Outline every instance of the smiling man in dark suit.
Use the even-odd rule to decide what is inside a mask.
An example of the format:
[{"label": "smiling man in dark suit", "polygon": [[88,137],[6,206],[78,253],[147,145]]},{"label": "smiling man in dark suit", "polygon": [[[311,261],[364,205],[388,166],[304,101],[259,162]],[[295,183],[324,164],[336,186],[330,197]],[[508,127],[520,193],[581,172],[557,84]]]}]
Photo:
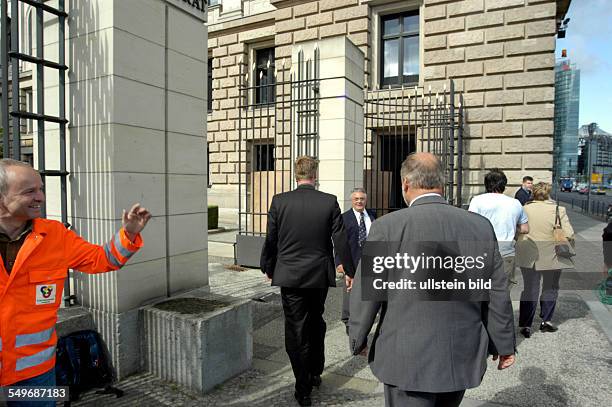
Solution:
[{"label": "smiling man in dark suit", "polygon": [[321,382],[320,376],[324,368],[324,344],[326,324],[323,318],[324,306],[329,286],[335,286],[334,249],[342,261],[346,274],[350,277],[354,276],[354,269],[336,196],[315,190],[318,163],[313,157],[302,156],[297,158],[295,165],[295,175],[298,186],[295,190],[275,195],[272,200],[267,219],[267,234],[261,257],[261,269],[272,281],[272,285],[280,287],[285,321],[285,345],[296,380],[295,397],[301,406],[311,406],[310,394],[313,386],[319,386]]},{"label": "smiling man in dark suit", "polygon": [[[342,214],[343,221],[347,236],[353,263],[356,269],[361,257],[361,247],[366,240],[370,230],[371,225],[375,218],[375,215],[373,211],[366,209],[367,203],[367,192],[362,188],[354,188],[351,194],[351,208]],[[336,269],[338,273],[345,274],[345,284],[346,288],[343,292],[343,299],[341,320],[345,324],[348,335],[349,307],[350,292],[352,284],[352,277],[345,273],[339,257],[336,255]]]}]

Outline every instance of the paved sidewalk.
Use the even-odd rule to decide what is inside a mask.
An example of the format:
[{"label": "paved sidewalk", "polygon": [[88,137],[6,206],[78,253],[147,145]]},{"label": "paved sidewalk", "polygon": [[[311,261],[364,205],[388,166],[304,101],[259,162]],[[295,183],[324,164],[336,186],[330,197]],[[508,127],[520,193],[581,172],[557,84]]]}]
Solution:
[{"label": "paved sidewalk", "polygon": [[[560,293],[555,319],[560,329],[556,334],[544,334],[537,332],[529,339],[518,338],[517,364],[506,371],[497,371],[493,362],[489,361],[489,368],[480,387],[467,391],[463,407],[487,406],[574,406],[579,407],[608,405],[612,399],[612,307],[598,303],[591,290],[567,290]],[[217,262],[209,265],[211,291],[246,298],[262,299],[253,302],[254,320],[254,361],[251,369],[218,387],[206,395],[192,394],[174,384],[164,382],[146,374],[132,376],[117,385],[127,393],[122,399],[90,394],[76,405],[127,406],[296,406],[293,397],[293,376],[284,348],[282,311],[277,288],[270,287],[259,270],[232,271]],[[348,353],[348,343],[340,317],[342,287],[330,289],[325,314],[328,328],[326,342],[326,367],[321,388],[313,392],[313,404],[323,406],[384,406],[382,387],[370,371],[364,357],[351,357]],[[602,267],[601,234],[604,224],[568,210],[572,224],[576,230],[579,250],[576,262],[581,270],[598,270]],[[522,287],[511,290],[516,317],[518,317],[518,299]]]}]

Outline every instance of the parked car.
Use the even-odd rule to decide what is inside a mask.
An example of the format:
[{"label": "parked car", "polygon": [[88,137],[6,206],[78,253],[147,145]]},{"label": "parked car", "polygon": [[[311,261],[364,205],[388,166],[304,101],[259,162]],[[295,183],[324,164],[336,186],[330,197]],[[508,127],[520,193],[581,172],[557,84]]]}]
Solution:
[{"label": "parked car", "polygon": [[601,186],[593,186],[592,189],[591,193],[593,194],[600,195],[604,195],[606,194],[606,190],[605,187]]},{"label": "parked car", "polygon": [[587,194],[588,192],[588,187],[584,186],[582,187],[578,190],[579,194]]},{"label": "parked car", "polygon": [[561,183],[561,188],[560,188],[562,192],[571,192],[572,190],[573,184],[572,180],[563,180]]}]

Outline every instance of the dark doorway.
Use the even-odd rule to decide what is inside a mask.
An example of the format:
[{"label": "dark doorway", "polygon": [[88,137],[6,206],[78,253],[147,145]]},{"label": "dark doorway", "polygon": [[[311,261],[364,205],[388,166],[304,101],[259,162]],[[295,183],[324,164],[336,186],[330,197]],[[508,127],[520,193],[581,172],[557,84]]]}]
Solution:
[{"label": "dark doorway", "polygon": [[378,136],[379,152],[379,158],[380,171],[389,173],[389,197],[388,206],[389,212],[407,207],[402,196],[400,171],[402,163],[408,154],[415,151],[415,142],[414,137],[407,134],[399,135],[385,135],[383,134]]}]

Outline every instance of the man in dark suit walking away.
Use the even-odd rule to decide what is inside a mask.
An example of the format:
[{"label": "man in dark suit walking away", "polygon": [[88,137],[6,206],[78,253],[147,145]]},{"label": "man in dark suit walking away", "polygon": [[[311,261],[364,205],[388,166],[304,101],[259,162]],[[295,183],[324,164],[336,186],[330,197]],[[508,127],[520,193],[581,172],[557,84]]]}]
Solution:
[{"label": "man in dark suit walking away", "polygon": [[[354,267],[357,268],[361,257],[361,247],[366,240],[372,223],[375,219],[375,215],[373,211],[366,209],[367,203],[367,192],[362,188],[354,188],[351,194],[351,208],[342,214],[343,221],[347,236]],[[338,273],[345,274],[346,289],[343,292],[343,298],[341,320],[345,324],[348,335],[349,307],[349,301],[352,282],[352,278],[344,273],[344,269],[338,256],[336,256],[336,269]]]},{"label": "man in dark suit walking away", "polygon": [[295,190],[275,195],[272,200],[267,219],[267,234],[260,261],[262,271],[272,280],[272,285],[280,287],[285,320],[285,345],[296,380],[295,398],[302,407],[311,405],[310,394],[313,386],[319,386],[324,365],[324,343],[326,328],[323,314],[328,288],[335,285],[334,249],[340,258],[347,276],[353,278],[354,270],[339,205],[335,196],[315,190],[318,162],[309,156],[297,157],[295,164],[295,175],[298,186]]},{"label": "man in dark suit walking away", "polygon": [[[492,287],[478,291],[489,301],[478,301],[470,297],[465,300],[439,301],[432,297],[419,297],[411,290],[389,288],[382,297],[364,298],[372,271],[365,268],[368,261],[363,259],[355,275],[352,291],[349,327],[351,352],[355,355],[363,353],[367,346],[367,337],[380,310],[380,318],[368,356],[372,372],[384,385],[386,406],[455,407],[460,405],[466,389],[479,386],[486,370],[486,358],[490,351],[499,360],[498,369],[504,369],[514,364],[515,340],[512,306],[507,288],[507,281],[493,228],[487,219],[477,214],[449,205],[442,195],[445,183],[443,168],[439,159],[428,152],[408,155],[401,168],[402,192],[408,207],[381,217],[373,224],[364,250],[370,252],[370,244],[385,248],[385,255],[393,256],[397,252],[417,258],[422,254],[414,247],[441,247],[446,244],[461,255],[467,254],[483,262],[478,271],[472,267],[464,274],[489,280]],[[389,271],[390,278],[409,276],[432,276],[429,266],[417,266],[408,272]],[[458,262],[441,271],[454,278],[462,273]],[[442,292],[442,298],[453,298],[473,291]],[[417,294],[424,295],[430,291],[426,288]]]},{"label": "man in dark suit walking away", "polygon": [[533,199],[532,194],[533,182],[533,178],[530,176],[524,176],[523,179],[522,186],[516,191],[515,195],[515,199],[519,200],[522,206],[526,205],[525,204]]}]

